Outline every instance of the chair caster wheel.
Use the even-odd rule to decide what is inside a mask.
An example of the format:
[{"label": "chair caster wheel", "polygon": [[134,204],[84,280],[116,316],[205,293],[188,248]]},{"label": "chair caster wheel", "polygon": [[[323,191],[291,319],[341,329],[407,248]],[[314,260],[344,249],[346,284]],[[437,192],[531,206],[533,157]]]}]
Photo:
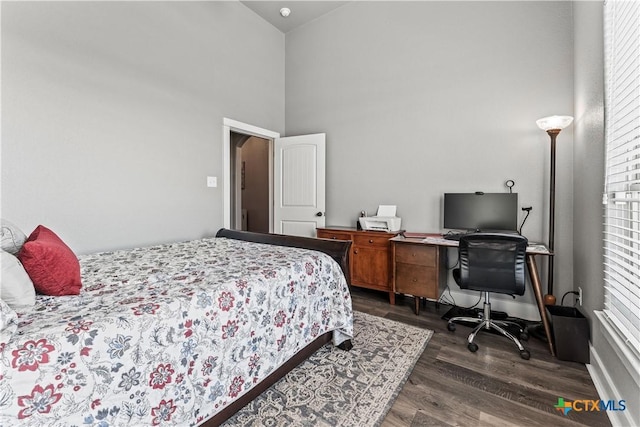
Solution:
[{"label": "chair caster wheel", "polygon": [[448,323],[447,325],[447,329],[452,332],[456,330],[456,325],[452,323]]},{"label": "chair caster wheel", "polygon": [[529,360],[530,358],[530,352],[527,350],[521,350],[520,353],[521,358],[525,360]]},{"label": "chair caster wheel", "polygon": [[529,339],[529,334],[527,332],[523,332],[519,334],[519,339],[523,341],[528,341]]},{"label": "chair caster wheel", "polygon": [[478,346],[474,343],[469,343],[468,346],[467,345],[469,351],[474,353],[478,350]]}]

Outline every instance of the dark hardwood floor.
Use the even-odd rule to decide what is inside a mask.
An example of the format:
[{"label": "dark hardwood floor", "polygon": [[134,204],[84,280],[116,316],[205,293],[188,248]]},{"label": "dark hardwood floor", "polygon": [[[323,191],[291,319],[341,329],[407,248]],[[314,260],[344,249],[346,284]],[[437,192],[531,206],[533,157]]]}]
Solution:
[{"label": "dark hardwood floor", "polygon": [[584,364],[559,360],[551,356],[546,343],[533,337],[523,345],[531,352],[531,360],[523,360],[514,344],[506,338],[490,333],[480,333],[475,340],[480,349],[474,354],[467,350],[466,338],[471,328],[458,325],[456,332],[449,332],[441,317],[450,307],[427,302],[417,317],[413,310],[413,297],[398,297],[395,306],[390,305],[386,293],[352,287],[353,308],[357,310],[419,327],[433,330],[434,334],[383,423],[383,427],[424,426],[611,426],[605,412],[571,411],[565,416],[554,407],[560,397],[567,401],[582,400],[598,400],[598,395]]}]

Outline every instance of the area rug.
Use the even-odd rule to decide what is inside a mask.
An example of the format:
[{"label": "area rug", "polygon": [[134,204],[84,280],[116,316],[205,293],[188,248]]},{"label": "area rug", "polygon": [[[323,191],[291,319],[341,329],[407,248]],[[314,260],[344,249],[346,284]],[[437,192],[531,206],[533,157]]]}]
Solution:
[{"label": "area rug", "polygon": [[324,346],[227,421],[224,426],[332,426],[359,427],[378,426],[379,427],[434,332],[359,312],[354,312],[354,331],[353,348],[349,351],[343,351],[330,344]]}]

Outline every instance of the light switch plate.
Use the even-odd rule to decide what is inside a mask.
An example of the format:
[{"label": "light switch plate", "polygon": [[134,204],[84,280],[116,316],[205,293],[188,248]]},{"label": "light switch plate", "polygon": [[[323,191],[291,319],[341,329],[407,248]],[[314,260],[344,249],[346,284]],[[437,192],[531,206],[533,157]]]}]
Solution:
[{"label": "light switch plate", "polygon": [[217,177],[213,176],[208,176],[207,179],[207,187],[217,187]]}]

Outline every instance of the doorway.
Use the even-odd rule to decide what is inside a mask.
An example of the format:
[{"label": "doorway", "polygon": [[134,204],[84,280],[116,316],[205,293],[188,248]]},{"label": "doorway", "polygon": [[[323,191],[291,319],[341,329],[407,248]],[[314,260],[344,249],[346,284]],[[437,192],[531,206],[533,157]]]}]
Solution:
[{"label": "doorway", "polygon": [[[262,218],[266,217],[267,228],[266,232],[273,232],[273,164],[272,157],[274,139],[280,137],[279,133],[223,117],[223,220],[225,228],[239,230],[243,229],[243,223],[247,229],[259,223],[261,228],[265,227]],[[266,164],[260,163],[260,169],[267,169],[266,190],[262,187],[260,196],[266,198],[266,206],[261,202],[255,204],[251,194],[244,197],[242,193],[247,191],[248,179],[253,180],[259,176],[264,180],[264,174],[255,172],[247,163],[248,158],[244,160],[244,191],[242,187],[242,170],[243,154],[238,154],[243,151],[248,142],[250,146],[257,145],[257,150],[261,151],[267,145],[267,155]],[[260,209],[254,213],[247,208],[247,213],[243,222],[243,206],[247,201],[252,209]],[[256,141],[249,142],[251,137],[256,137]],[[252,157],[251,162],[257,161]],[[256,193],[254,189],[249,192]]]},{"label": "doorway", "polygon": [[264,233],[270,232],[270,189],[269,185],[270,179],[269,160],[271,156],[271,145],[270,140],[256,136],[248,135],[231,131],[231,160],[233,167],[232,181],[234,185],[234,211],[232,229]]},{"label": "doorway", "polygon": [[[223,218],[224,228],[240,230],[258,230],[273,233],[315,237],[317,228],[325,226],[325,141],[326,137],[325,133],[279,138],[281,134],[229,119],[223,118]],[[256,148],[260,154],[255,155],[261,160],[254,159],[254,153],[242,154],[246,146],[249,153],[249,147]],[[252,192],[247,192],[250,177],[258,182]],[[265,211],[268,212],[267,226],[264,225]],[[267,160],[263,160],[265,147]],[[257,162],[255,167],[247,161]],[[254,213],[251,206],[258,206]],[[266,165],[267,172],[255,172],[259,170],[264,171]]]}]

